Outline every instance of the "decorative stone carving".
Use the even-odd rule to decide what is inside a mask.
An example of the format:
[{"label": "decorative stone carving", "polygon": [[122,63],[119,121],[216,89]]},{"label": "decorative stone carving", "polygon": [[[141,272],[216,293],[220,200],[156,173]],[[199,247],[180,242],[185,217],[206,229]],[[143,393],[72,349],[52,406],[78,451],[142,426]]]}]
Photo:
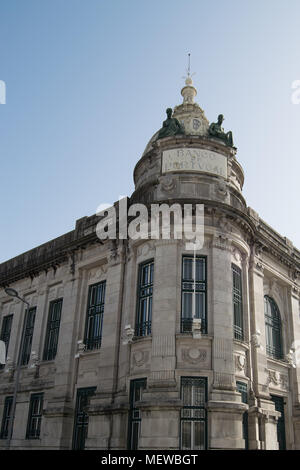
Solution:
[{"label": "decorative stone carving", "polygon": [[214,236],[212,242],[211,241],[211,246],[214,248],[219,248],[217,249],[225,250],[229,251],[231,248],[231,243],[228,238],[222,235],[218,236]]},{"label": "decorative stone carving", "polygon": [[232,249],[234,259],[239,263],[241,262],[242,258],[241,252],[236,248],[234,246],[233,251]]},{"label": "decorative stone carving", "polygon": [[124,246],[120,244],[117,244],[116,241],[113,240],[112,242],[112,246],[110,252],[108,256],[108,265],[110,266],[114,266],[122,262],[124,253]]},{"label": "decorative stone carving", "polygon": [[261,333],[257,328],[256,333],[252,335],[252,343],[255,348],[263,350],[263,347],[261,343],[261,337],[260,339]]},{"label": "decorative stone carving", "polygon": [[246,359],[244,355],[242,354],[240,354],[235,356],[235,361],[236,369],[237,371],[245,373],[246,363]]},{"label": "decorative stone carving", "polygon": [[268,370],[268,384],[272,384],[272,385],[283,389],[287,389],[288,387],[288,376],[285,374],[278,372],[280,371],[274,370]]},{"label": "decorative stone carving", "polygon": [[84,352],[86,347],[86,346],[83,342],[83,340],[79,340],[78,342],[77,340],[77,350],[75,356],[76,359],[80,358]]},{"label": "decorative stone carving", "polygon": [[196,348],[186,348],[181,350],[182,361],[187,362],[191,364],[196,364],[207,361],[207,351],[206,349]]},{"label": "decorative stone carving", "polygon": [[101,277],[107,273],[107,268],[108,270],[107,264],[105,264],[98,267],[91,269],[88,275],[88,278],[89,280],[94,279],[101,279]]},{"label": "decorative stone carving", "polygon": [[147,351],[136,351],[135,353],[134,351],[132,358],[133,366],[137,367],[141,367],[145,365],[145,364],[148,360],[149,356],[149,352]]},{"label": "decorative stone carving", "polygon": [[225,181],[221,180],[220,179],[216,185],[216,191],[217,195],[223,199],[228,195],[227,186]]},{"label": "decorative stone carving", "polygon": [[134,333],[135,333],[134,329],[130,326],[132,325],[126,325],[124,329],[123,344],[124,345],[128,344],[133,342]]},{"label": "decorative stone carving", "polygon": [[147,256],[152,249],[153,251],[154,245],[153,241],[148,241],[139,246],[137,250],[137,256]]},{"label": "decorative stone carving", "polygon": [[226,217],[227,216],[221,215],[218,221],[218,225],[221,230],[226,233],[227,231],[228,233],[231,229],[231,226]]},{"label": "decorative stone carving", "polygon": [[31,352],[30,360],[28,364],[28,371],[30,375],[33,374],[35,378],[39,377],[39,372],[40,364],[38,356],[38,354],[34,351]]},{"label": "decorative stone carving", "polygon": [[160,186],[161,191],[165,193],[172,194],[175,192],[177,184],[176,178],[174,176],[170,175],[166,174],[168,175],[164,175],[159,178]]},{"label": "decorative stone carving", "polygon": [[289,352],[286,356],[285,358],[289,365],[290,365],[295,368],[297,367],[297,363],[299,362],[299,356],[300,348],[299,350],[300,345],[300,341],[299,340],[294,342]]},{"label": "decorative stone carving", "polygon": [[9,381],[11,381],[13,378],[15,366],[14,363],[10,357],[7,357],[6,359],[6,363],[4,371],[8,376],[9,377]]}]

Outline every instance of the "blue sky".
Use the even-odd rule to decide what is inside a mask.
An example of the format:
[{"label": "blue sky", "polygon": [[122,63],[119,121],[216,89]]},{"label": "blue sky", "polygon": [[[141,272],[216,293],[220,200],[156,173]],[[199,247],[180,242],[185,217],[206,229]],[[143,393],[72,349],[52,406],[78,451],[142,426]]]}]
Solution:
[{"label": "blue sky", "polygon": [[300,79],[300,2],[296,0],[281,1],[273,0],[214,0],[162,0],[0,0],[0,80],[6,81],[7,103],[0,106],[1,200],[0,262],[10,258],[73,229],[77,218],[93,214],[100,203],[116,201],[120,195],[130,195],[133,190],[133,170],[149,139],[165,118],[165,109],[181,103],[180,91],[187,66],[187,53],[191,52],[191,67],[198,92],[197,100],[211,122],[220,112],[225,115],[224,130],[232,130],[238,151],[237,157],[245,172],[244,194],[248,204],[270,225],[300,248],[299,195],[300,149],[300,105],[291,104],[292,82]]}]

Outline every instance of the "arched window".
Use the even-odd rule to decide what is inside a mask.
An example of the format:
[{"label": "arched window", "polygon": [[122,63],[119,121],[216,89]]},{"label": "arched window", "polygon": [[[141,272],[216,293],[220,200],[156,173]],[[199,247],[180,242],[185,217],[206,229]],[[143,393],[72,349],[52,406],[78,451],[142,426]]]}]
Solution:
[{"label": "arched window", "polygon": [[272,298],[266,296],[264,297],[265,303],[265,311],[264,309],[265,317],[266,339],[266,348],[267,354],[277,359],[283,359],[282,345],[281,322],[280,312],[276,303]]}]

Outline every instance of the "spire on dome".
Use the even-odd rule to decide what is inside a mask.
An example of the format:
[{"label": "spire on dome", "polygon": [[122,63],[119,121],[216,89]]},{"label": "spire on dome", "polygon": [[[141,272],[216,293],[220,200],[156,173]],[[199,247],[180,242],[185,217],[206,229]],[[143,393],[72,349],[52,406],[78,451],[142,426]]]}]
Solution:
[{"label": "spire on dome", "polygon": [[181,93],[183,97],[183,103],[186,104],[192,104],[194,103],[194,99],[197,94],[197,90],[196,89],[193,85],[192,76],[190,73],[190,52],[188,55],[188,63],[187,76],[183,78],[185,78],[185,84],[186,86],[182,88]]}]

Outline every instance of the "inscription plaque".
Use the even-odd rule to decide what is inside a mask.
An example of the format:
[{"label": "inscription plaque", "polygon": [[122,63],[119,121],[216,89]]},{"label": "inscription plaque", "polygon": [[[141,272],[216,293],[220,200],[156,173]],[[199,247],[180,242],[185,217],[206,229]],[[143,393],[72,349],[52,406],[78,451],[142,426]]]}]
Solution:
[{"label": "inscription plaque", "polygon": [[165,173],[178,171],[197,172],[197,173],[204,172],[213,174],[227,178],[227,157],[213,151],[203,149],[191,148],[183,148],[179,149],[174,149],[163,151],[162,162],[162,173]]}]

